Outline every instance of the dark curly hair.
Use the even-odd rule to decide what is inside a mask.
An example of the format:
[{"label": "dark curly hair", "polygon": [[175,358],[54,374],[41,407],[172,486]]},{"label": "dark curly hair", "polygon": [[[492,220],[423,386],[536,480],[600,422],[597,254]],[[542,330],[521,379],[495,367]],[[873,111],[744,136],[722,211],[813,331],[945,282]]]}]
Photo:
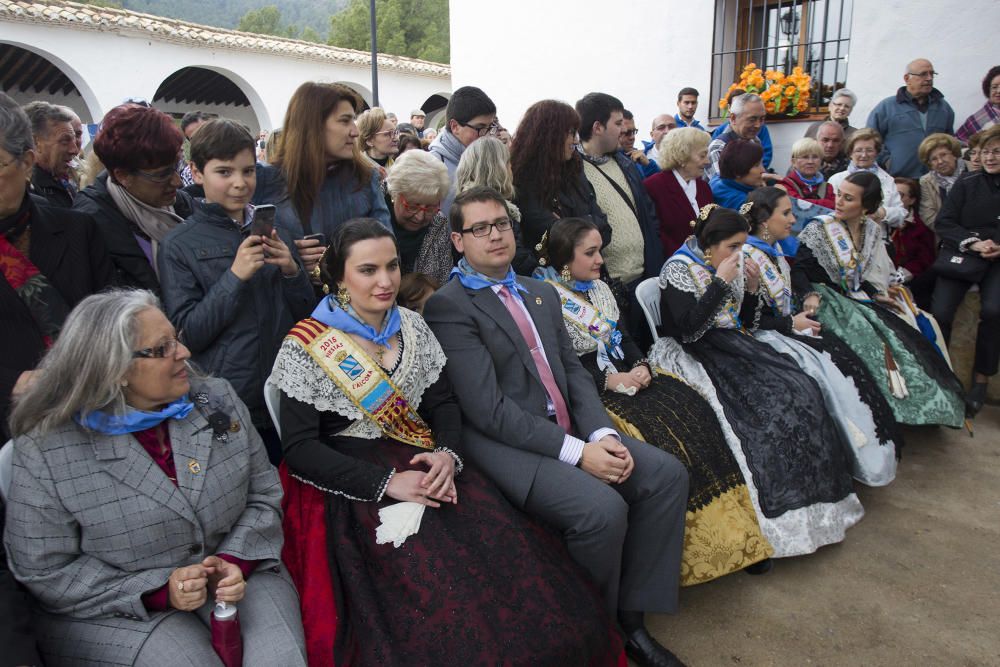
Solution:
[{"label": "dark curly hair", "polygon": [[94,151],[110,175],[117,169],[133,172],[139,169],[147,169],[160,167],[177,162],[184,138],[170,116],[154,108],[125,104],[112,109],[104,116],[100,130],[94,141]]},{"label": "dark curly hair", "polygon": [[554,100],[542,100],[528,108],[520,123],[511,148],[511,166],[515,188],[519,192],[531,192],[537,194],[543,207],[548,207],[561,189],[563,183],[575,183],[582,167],[581,157],[575,152],[569,161],[562,159],[566,136],[579,131],[580,119],[575,109],[566,103]]},{"label": "dark curly hair", "polygon": [[993,79],[999,75],[1000,75],[1000,65],[995,65],[989,69],[982,83],[982,89],[983,93],[986,98],[990,98],[990,85]]}]

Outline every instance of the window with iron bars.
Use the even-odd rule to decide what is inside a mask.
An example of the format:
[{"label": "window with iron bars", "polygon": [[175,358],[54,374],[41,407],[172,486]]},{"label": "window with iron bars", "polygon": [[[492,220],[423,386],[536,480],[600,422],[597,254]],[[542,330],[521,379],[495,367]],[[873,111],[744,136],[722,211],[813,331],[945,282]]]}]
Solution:
[{"label": "window with iron bars", "polygon": [[765,70],[776,70],[791,74],[794,67],[799,66],[812,77],[813,86],[808,114],[825,114],[833,92],[847,86],[847,76],[853,0],[717,0],[713,41],[711,115],[713,119],[720,117],[719,98],[738,77],[745,65],[752,62]]}]

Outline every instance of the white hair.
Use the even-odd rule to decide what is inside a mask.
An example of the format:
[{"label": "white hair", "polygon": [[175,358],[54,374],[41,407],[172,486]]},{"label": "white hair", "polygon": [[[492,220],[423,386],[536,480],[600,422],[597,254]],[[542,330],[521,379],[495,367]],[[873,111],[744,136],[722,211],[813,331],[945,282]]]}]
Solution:
[{"label": "white hair", "polygon": [[746,105],[757,102],[763,103],[762,99],[759,95],[752,93],[745,93],[734,98],[730,105],[730,115],[737,115],[741,113]]},{"label": "white hair", "polygon": [[831,98],[831,102],[841,97],[847,97],[850,101],[852,108],[856,105],[858,100],[857,95],[848,89],[844,88],[840,88],[834,92]]},{"label": "white hair", "polygon": [[116,414],[125,414],[126,402],[121,383],[134,361],[133,351],[140,337],[137,319],[139,314],[150,309],[160,309],[159,299],[149,290],[111,290],[85,298],[75,307],[66,320],[57,340],[39,364],[35,380],[21,397],[17,399],[10,417],[10,430],[13,436],[23,434],[34,429],[41,435],[69,422],[75,413],[110,409]]},{"label": "white hair", "polygon": [[443,200],[450,188],[450,181],[447,168],[442,161],[430,153],[420,150],[408,150],[395,160],[387,175],[388,192],[393,199],[400,195],[416,198]]}]

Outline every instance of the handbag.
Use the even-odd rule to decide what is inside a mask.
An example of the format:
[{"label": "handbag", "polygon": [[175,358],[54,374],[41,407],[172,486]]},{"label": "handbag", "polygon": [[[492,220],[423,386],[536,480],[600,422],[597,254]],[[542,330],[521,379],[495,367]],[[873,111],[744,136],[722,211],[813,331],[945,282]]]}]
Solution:
[{"label": "handbag", "polygon": [[990,266],[989,261],[977,255],[964,253],[953,249],[942,248],[931,268],[937,276],[970,283],[978,283],[982,280]]}]

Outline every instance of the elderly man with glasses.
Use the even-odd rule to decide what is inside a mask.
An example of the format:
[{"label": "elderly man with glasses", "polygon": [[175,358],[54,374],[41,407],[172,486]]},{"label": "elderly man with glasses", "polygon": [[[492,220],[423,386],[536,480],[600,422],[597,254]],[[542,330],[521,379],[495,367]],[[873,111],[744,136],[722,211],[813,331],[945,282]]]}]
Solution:
[{"label": "elderly man with glasses", "polygon": [[928,171],[919,159],[918,150],[920,143],[928,136],[935,133],[954,134],[954,112],[940,91],[934,87],[934,77],[938,74],[930,61],[921,58],[908,63],[903,77],[905,85],[899,88],[895,95],[882,100],[872,111],[866,123],[867,127],[877,130],[884,140],[884,149],[878,160],[892,176],[902,176],[917,179]]},{"label": "elderly man with glasses", "polygon": [[[723,149],[729,142],[740,139],[760,144],[764,150],[763,164],[765,168],[769,168],[771,163],[770,146],[770,137],[765,132],[766,112],[763,101],[758,95],[751,93],[735,96],[731,101],[728,124],[717,129],[709,146],[709,157],[711,164],[706,170],[706,179],[719,175],[719,160]],[[774,180],[781,180],[776,176]]]}]

